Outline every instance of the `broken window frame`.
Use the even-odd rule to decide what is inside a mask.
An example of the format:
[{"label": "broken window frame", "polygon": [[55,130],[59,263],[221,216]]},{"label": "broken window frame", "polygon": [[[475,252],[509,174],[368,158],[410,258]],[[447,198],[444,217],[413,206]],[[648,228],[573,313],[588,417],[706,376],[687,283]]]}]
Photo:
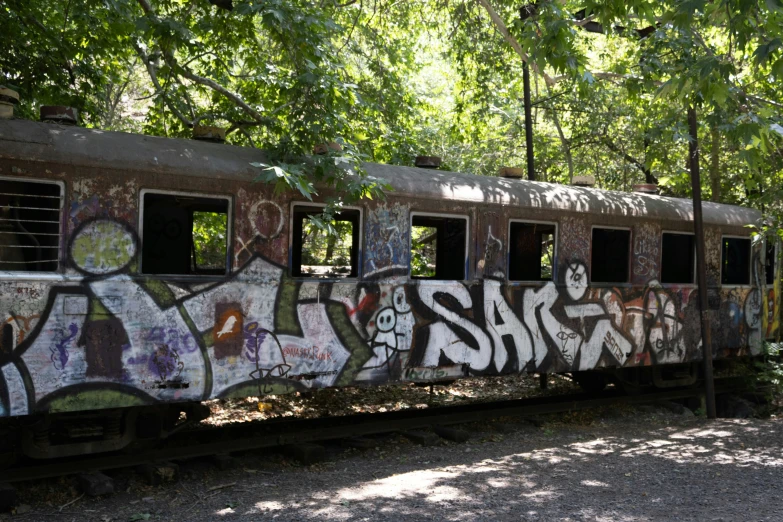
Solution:
[{"label": "broken window frame", "polygon": [[[408,251],[409,255],[408,262],[408,279],[416,281],[465,281],[469,279],[470,254],[469,246],[470,242],[470,216],[462,214],[439,213],[416,211],[411,211],[409,217]],[[441,279],[437,277],[437,267],[436,270],[436,276],[428,277],[414,276],[412,273],[412,240],[413,222],[415,217],[424,217],[454,219],[465,220],[465,226],[464,263],[462,279]]]},{"label": "broken window frame", "polygon": [[[720,270],[719,279],[721,287],[736,288],[747,288],[753,286],[753,242],[751,237],[749,236],[722,234],[720,244]],[[748,258],[747,283],[723,283],[724,271],[723,252],[725,239],[738,239],[747,240],[748,244]]]},{"label": "broken window frame", "polygon": [[[507,228],[507,248],[506,252],[507,260],[507,280],[512,283],[531,284],[536,284],[543,285],[547,283],[556,281],[557,273],[557,261],[559,242],[559,225],[557,221],[549,221],[531,220],[520,218],[509,218]],[[511,229],[513,223],[518,223],[536,225],[547,225],[554,226],[553,246],[552,275],[551,279],[544,280],[544,279],[533,280],[519,279],[511,279],[511,252],[512,242]]]},{"label": "broken window frame", "polygon": [[[633,257],[633,244],[634,236],[632,227],[626,227],[603,225],[600,224],[591,226],[590,235],[589,285],[594,286],[602,286],[606,287],[615,286],[631,286],[631,280]],[[595,282],[593,276],[593,235],[595,229],[610,230],[616,230],[627,231],[629,234],[627,256],[627,276],[625,281],[603,281]]]},{"label": "broken window frame", "polygon": [[351,273],[346,276],[338,276],[316,277],[315,276],[301,273],[301,262],[297,268],[294,261],[295,243],[294,232],[296,228],[295,222],[297,214],[296,211],[297,207],[312,208],[318,208],[322,210],[327,206],[325,203],[311,202],[292,202],[290,206],[289,225],[289,249],[288,256],[289,272],[291,277],[302,280],[324,282],[335,281],[355,280],[361,278],[363,245],[364,217],[363,208],[358,206],[342,206],[343,211],[358,211],[358,221],[357,228],[351,232],[355,244],[352,244],[352,255],[355,255],[355,259],[351,259]]},{"label": "broken window frame", "polygon": [[[661,261],[659,282],[663,286],[693,287],[697,286],[697,267],[696,240],[695,233],[691,232],[672,230],[661,230],[661,239],[660,243],[661,253],[660,259]],[[691,277],[691,282],[687,283],[679,283],[663,282],[663,276],[664,242],[663,238],[665,234],[682,235],[687,235],[693,237],[693,263]]]},{"label": "broken window frame", "polygon": [[[221,279],[231,274],[232,269],[233,231],[233,195],[217,194],[144,188],[139,191],[139,217],[138,234],[140,247],[138,253],[138,273],[146,276],[185,279],[195,278],[200,280],[212,278],[217,278]],[[175,197],[179,196],[190,198],[223,200],[227,201],[226,220],[226,261],[225,272],[221,274],[209,274],[201,273],[179,274],[148,273],[144,271],[143,263],[144,235],[144,212],[145,206],[144,201],[147,194],[161,195]],[[191,223],[191,248],[193,248],[192,236],[193,232]],[[191,251],[191,257],[195,253]]]},{"label": "broken window frame", "polygon": [[[58,235],[57,248],[47,249],[56,252],[51,261],[44,261],[47,263],[55,263],[56,267],[52,270],[0,270],[0,278],[5,279],[17,279],[21,276],[26,275],[33,275],[37,278],[45,278],[47,274],[51,275],[61,273],[63,266],[62,259],[64,226],[63,225],[63,214],[65,207],[65,202],[66,186],[63,181],[6,176],[0,176],[0,180],[13,182],[55,185],[59,187],[60,191],[59,198],[59,206],[57,209],[57,221],[58,225],[57,232]],[[24,195],[24,197],[36,197],[34,196]]]}]

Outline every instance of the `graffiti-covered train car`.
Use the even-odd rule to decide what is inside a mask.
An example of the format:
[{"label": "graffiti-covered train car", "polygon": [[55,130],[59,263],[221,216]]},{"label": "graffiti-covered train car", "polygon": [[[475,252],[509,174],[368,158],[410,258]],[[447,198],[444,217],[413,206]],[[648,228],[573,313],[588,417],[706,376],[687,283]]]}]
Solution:
[{"label": "graffiti-covered train car", "polygon": [[[394,187],[385,200],[362,201],[334,217],[339,234],[325,238],[311,220],[321,207],[254,181],[264,154],[256,149],[14,120],[0,121],[0,416],[116,409],[337,386],[449,379],[465,376],[527,372],[578,372],[692,363],[702,359],[691,204],[689,200],[368,163],[366,170]],[[775,249],[751,240],[748,227],[761,216],[750,208],[704,203],[707,276],[713,347],[716,358],[759,353],[763,339],[777,335],[779,294]]]}]

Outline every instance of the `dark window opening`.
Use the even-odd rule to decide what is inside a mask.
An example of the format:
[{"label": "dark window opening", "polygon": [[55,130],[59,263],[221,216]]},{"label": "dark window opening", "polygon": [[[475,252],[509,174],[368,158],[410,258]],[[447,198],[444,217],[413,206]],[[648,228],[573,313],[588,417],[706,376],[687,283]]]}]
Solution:
[{"label": "dark window opening", "polygon": [[57,270],[59,257],[61,204],[62,199],[61,186],[57,184],[23,181],[0,180],[0,270],[49,272]]},{"label": "dark window opening", "polygon": [[464,280],[466,273],[466,254],[467,220],[463,218],[456,218],[433,216],[413,216],[412,220],[411,241],[411,277],[419,279],[454,280]]},{"label": "dark window opening", "polygon": [[544,224],[511,222],[510,226],[509,249],[509,280],[516,281],[551,281],[553,277],[555,238],[555,224]]},{"label": "dark window opening", "polygon": [[722,268],[721,283],[725,285],[746,285],[750,284],[750,265],[751,243],[749,238],[728,238],[724,237],[722,241],[722,257],[721,262]]},{"label": "dark window opening", "polygon": [[142,249],[142,271],[147,274],[184,275],[223,275],[227,273],[229,265],[228,246],[228,200],[220,198],[211,198],[181,195],[146,193],[143,197]]},{"label": "dark window opening", "polygon": [[775,273],[775,269],[777,265],[776,258],[776,249],[775,245],[777,241],[776,239],[768,239],[766,242],[765,273],[765,284],[770,285],[774,284]]},{"label": "dark window opening", "polygon": [[313,207],[295,206],[293,212],[292,275],[296,277],[333,278],[358,277],[359,258],[360,214],[359,210],[345,210],[334,215],[334,219],[330,222],[324,221],[321,207]]},{"label": "dark window opening", "polygon": [[694,278],[695,240],[693,234],[663,233],[662,238],[661,282],[665,284],[693,284]]},{"label": "dark window opening", "polygon": [[592,232],[591,273],[591,280],[595,283],[627,283],[629,279],[630,249],[630,239],[631,235],[629,230],[594,228]]}]

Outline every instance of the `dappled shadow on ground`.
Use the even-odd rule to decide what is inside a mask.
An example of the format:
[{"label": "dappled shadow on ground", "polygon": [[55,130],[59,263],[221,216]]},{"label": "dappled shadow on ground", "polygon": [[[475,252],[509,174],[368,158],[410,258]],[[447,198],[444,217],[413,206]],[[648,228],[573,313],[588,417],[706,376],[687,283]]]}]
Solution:
[{"label": "dappled shadow on ground", "polygon": [[81,497],[70,477],[21,484],[20,494],[29,511],[24,515],[0,515],[0,521],[41,519],[96,522],[140,520],[169,521],[385,521],[410,520],[589,521],[783,521],[783,505],[779,497],[779,486],[783,481],[783,419],[710,421],[677,415],[654,407],[632,409],[616,406],[606,410],[549,416],[534,423],[512,418],[466,426],[473,436],[470,443],[420,447],[399,436],[378,436],[379,447],[369,450],[350,450],[337,443],[327,446],[329,460],[314,466],[299,466],[277,452],[259,449],[237,455],[238,467],[221,471],[204,459],[180,462],[181,481],[149,487],[128,470],[115,474],[116,494],[101,498]]},{"label": "dappled shadow on ground", "polygon": [[463,445],[412,450],[410,465],[388,460],[362,463],[370,454],[337,462],[333,469],[316,474],[303,471],[289,474],[273,488],[261,489],[252,506],[213,511],[211,516],[250,519],[309,520],[423,519],[442,520],[608,520],[631,521],[654,520],[746,520],[750,512],[754,520],[783,520],[783,511],[775,492],[783,477],[783,458],[780,422],[725,420],[677,427],[637,428],[626,434],[613,430],[575,435],[564,430],[541,440],[541,430],[527,438],[523,432],[507,438],[499,444]]}]

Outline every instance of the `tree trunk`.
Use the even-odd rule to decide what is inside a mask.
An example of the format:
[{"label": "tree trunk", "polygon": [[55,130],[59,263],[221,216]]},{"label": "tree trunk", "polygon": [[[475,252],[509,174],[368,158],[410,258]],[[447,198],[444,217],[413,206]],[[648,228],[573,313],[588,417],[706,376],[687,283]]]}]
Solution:
[{"label": "tree trunk", "polygon": [[[574,169],[573,160],[570,147],[570,144],[563,131],[557,111],[554,106],[546,110],[549,110],[560,140],[562,149],[567,162],[569,173],[569,184],[573,183]],[[551,88],[549,88],[550,96],[552,92]]]},{"label": "tree trunk", "polygon": [[721,196],[720,162],[720,134],[716,124],[711,127],[711,141],[710,164],[709,174],[711,190],[711,202],[720,202]]},{"label": "tree trunk", "polygon": [[332,260],[334,253],[335,248],[337,241],[337,234],[333,234],[328,236],[327,242],[326,255],[325,253],[324,263],[327,264]]}]

